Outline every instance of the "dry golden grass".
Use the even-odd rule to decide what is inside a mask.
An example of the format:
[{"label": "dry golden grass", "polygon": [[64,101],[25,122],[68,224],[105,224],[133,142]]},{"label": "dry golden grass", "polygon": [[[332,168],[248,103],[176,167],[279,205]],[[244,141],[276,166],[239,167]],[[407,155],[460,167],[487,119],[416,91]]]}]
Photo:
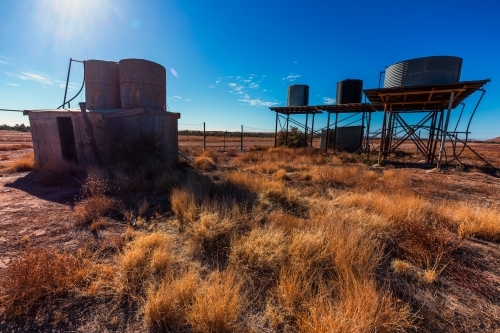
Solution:
[{"label": "dry golden grass", "polygon": [[195,293],[193,303],[187,313],[187,320],[191,328],[195,332],[236,332],[240,331],[239,319],[247,304],[245,296],[242,290],[243,281],[240,275],[234,271],[225,271],[221,272],[215,271],[211,275],[207,280],[203,282]]},{"label": "dry golden grass", "polygon": [[112,209],[116,207],[116,200],[105,196],[93,196],[83,201],[79,202],[75,205],[73,213],[75,217],[78,224],[85,224],[90,223],[108,214]]},{"label": "dry golden grass", "polygon": [[32,148],[32,144],[16,144],[12,145],[0,145],[0,151],[11,151],[20,150],[28,148]]},{"label": "dry golden grass", "polygon": [[175,214],[181,225],[182,226],[194,220],[196,216],[197,212],[196,207],[196,203],[194,195],[185,188],[178,189],[173,189],[171,196],[172,210]]},{"label": "dry golden grass", "polygon": [[132,241],[127,245],[124,252],[120,256],[119,261],[118,288],[120,293],[133,297],[140,297],[148,288],[152,282],[159,282],[174,275],[171,268],[175,260],[175,258],[172,252],[173,246],[173,240],[167,233],[155,232],[150,234],[142,234],[136,235]]},{"label": "dry golden grass", "polygon": [[0,296],[3,300],[4,314],[8,317],[14,317],[26,314],[36,307],[41,306],[42,302],[49,300],[51,298],[70,291],[83,279],[83,275],[80,273],[83,267],[82,260],[69,253],[59,253],[54,249],[28,248],[15,260],[9,264],[5,274],[0,278]]},{"label": "dry golden grass", "polygon": [[468,205],[453,205],[447,207],[447,211],[452,217],[454,221],[458,226],[458,233],[460,237],[475,237],[492,241],[500,241],[500,211],[494,208]]},{"label": "dry golden grass", "polygon": [[30,171],[34,169],[34,156],[33,152],[23,156],[12,161],[8,167],[11,172],[19,172]]},{"label": "dry golden grass", "polygon": [[171,331],[180,330],[187,326],[187,321],[186,316],[192,304],[199,286],[200,278],[197,272],[191,269],[179,278],[174,280],[166,279],[162,282],[158,288],[151,288],[148,292],[144,312],[146,323],[149,327],[158,331]]},{"label": "dry golden grass", "polygon": [[335,166],[325,165],[323,166],[318,166],[311,168],[311,173],[313,181],[330,186],[354,186],[360,177],[361,171],[358,166]]},{"label": "dry golden grass", "polygon": [[196,157],[194,161],[196,166],[200,169],[204,171],[207,171],[212,170],[216,167],[216,163],[210,157],[204,156],[198,156],[200,157]]}]

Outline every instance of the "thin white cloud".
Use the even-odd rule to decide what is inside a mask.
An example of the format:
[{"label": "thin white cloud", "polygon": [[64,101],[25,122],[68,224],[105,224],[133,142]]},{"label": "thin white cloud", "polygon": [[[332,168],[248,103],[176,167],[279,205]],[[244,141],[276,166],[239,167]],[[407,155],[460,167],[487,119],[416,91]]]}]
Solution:
[{"label": "thin white cloud", "polygon": [[193,101],[190,99],[185,99],[184,101],[189,102]]},{"label": "thin white cloud", "polygon": [[19,87],[19,84],[11,83],[5,83],[8,85],[17,87],[18,85]]},{"label": "thin white cloud", "polygon": [[178,100],[182,100],[182,97],[177,95],[175,95],[171,98]]},{"label": "thin white cloud", "polygon": [[[10,72],[4,71],[5,74],[11,77],[19,79],[25,81],[32,81],[41,84],[43,88],[47,89],[51,86],[55,86],[65,90],[66,86],[66,81],[61,80],[49,74],[32,70],[28,68],[24,68],[24,69],[17,72]],[[80,89],[81,84],[77,84],[72,82],[68,82],[68,91],[76,91]]]},{"label": "thin white cloud", "polygon": [[244,92],[245,87],[237,84],[235,83],[229,83],[228,86],[232,88],[231,92],[239,94],[243,94]]},{"label": "thin white cloud", "polygon": [[277,105],[279,103],[275,102],[263,101],[263,100],[256,98],[257,99],[253,99],[247,94],[246,94],[242,97],[244,98],[239,99],[238,101],[245,103],[252,106],[264,106],[269,107]]},{"label": "thin white cloud", "polygon": [[0,59],[0,64],[9,65],[9,63],[5,61]]},{"label": "thin white cloud", "polygon": [[331,105],[335,104],[336,100],[335,98],[325,97],[323,97],[323,103],[326,105]]},{"label": "thin white cloud", "polygon": [[215,83],[217,84],[221,82],[221,80],[216,80]]},{"label": "thin white cloud", "polygon": [[291,82],[295,81],[302,76],[299,74],[291,73],[286,77],[282,78],[283,81],[287,81]]},{"label": "thin white cloud", "polygon": [[213,85],[210,85],[206,87],[210,88],[215,88],[215,86]]},{"label": "thin white cloud", "polygon": [[261,86],[257,83],[250,83],[249,86],[250,89],[254,89],[254,90],[259,88]]}]

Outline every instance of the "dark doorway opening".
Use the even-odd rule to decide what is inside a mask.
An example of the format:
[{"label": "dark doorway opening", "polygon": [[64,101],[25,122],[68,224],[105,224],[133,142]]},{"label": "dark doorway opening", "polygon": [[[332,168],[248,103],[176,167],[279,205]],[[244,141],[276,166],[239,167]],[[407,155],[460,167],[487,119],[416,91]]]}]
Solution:
[{"label": "dark doorway opening", "polygon": [[61,145],[63,158],[66,160],[76,163],[78,163],[74,133],[71,118],[69,117],[57,117],[57,120]]}]

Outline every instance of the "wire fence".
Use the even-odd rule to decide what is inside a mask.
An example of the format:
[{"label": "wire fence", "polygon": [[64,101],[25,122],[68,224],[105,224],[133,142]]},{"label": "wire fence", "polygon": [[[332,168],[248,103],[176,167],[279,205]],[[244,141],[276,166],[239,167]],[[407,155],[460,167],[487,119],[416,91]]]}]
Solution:
[{"label": "wire fence", "polygon": [[270,129],[242,126],[239,131],[229,130],[209,130],[205,122],[196,124],[179,123],[179,146],[199,146],[204,149],[215,149],[219,150],[238,149],[243,150],[249,147],[258,146],[274,146],[275,134],[274,130]]}]

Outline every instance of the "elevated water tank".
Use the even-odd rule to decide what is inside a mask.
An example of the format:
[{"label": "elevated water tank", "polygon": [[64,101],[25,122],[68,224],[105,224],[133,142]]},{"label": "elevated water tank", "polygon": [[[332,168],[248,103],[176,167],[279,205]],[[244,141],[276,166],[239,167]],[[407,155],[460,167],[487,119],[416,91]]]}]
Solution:
[{"label": "elevated water tank", "polygon": [[417,58],[400,62],[390,66],[386,69],[384,83],[384,88],[411,86],[433,84],[451,83],[458,82],[460,78],[462,63],[462,58],[451,56],[430,56],[428,57]]},{"label": "elevated water tank", "polygon": [[88,60],[84,62],[85,88],[85,97],[87,108],[92,109],[96,108],[113,109],[117,109],[121,107],[120,96],[119,71],[117,63],[112,61],[94,60]]},{"label": "elevated water tank", "polygon": [[124,59],[119,61],[119,72],[120,92],[122,108],[127,109],[140,108],[140,107],[157,109],[162,110],[166,110],[166,71],[164,67],[156,63],[147,60],[139,59]]},{"label": "elevated water tank", "polygon": [[307,106],[309,101],[309,86],[307,85],[303,85],[295,84],[297,85],[292,85],[288,87],[288,93],[287,106]]},{"label": "elevated water tank", "polygon": [[336,103],[337,105],[341,104],[361,103],[362,99],[363,81],[358,79],[346,79],[337,83]]}]

